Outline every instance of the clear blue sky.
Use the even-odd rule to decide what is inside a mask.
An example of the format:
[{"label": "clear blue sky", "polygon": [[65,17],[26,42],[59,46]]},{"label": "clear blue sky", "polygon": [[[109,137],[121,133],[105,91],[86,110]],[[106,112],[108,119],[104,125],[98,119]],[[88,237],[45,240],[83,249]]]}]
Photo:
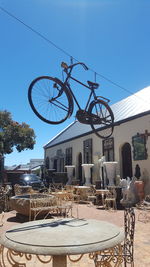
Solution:
[{"label": "clear blue sky", "polygon": [[[150,4],[150,0],[59,0],[4,0],[0,0],[0,6],[17,18],[44,36],[52,42],[80,61],[86,63],[91,69],[104,76],[128,90],[122,89],[110,83],[98,75],[97,80],[101,85],[98,94],[109,98],[112,104],[149,85],[150,81]],[[27,95],[28,87],[32,80],[38,76],[45,75],[56,76],[61,78],[61,70],[60,65],[61,61],[71,62],[68,56],[40,37],[31,30],[15,19],[10,16],[0,9],[0,59],[1,64],[0,77],[0,109],[10,111],[14,120],[20,122],[26,122],[34,129],[36,136],[36,144],[34,150],[29,150],[20,153],[16,152],[6,156],[5,161],[5,165],[10,165],[29,162],[32,158],[44,158],[43,145],[47,142],[74,120],[74,117],[57,126],[47,124],[38,119],[31,109],[28,102]],[[86,72],[78,70],[75,75],[81,79],[90,80],[94,80],[94,73],[90,71]],[[76,92],[79,96],[83,95],[83,102],[88,92],[86,90],[78,92],[77,87],[75,87]]]}]

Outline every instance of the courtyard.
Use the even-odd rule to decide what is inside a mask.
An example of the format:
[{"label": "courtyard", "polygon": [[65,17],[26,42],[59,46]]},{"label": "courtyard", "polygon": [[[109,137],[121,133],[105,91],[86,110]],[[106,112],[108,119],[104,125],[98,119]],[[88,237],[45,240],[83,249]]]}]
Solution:
[{"label": "courtyard", "polygon": [[[135,225],[134,248],[134,267],[145,267],[150,266],[150,220],[147,222],[139,221],[138,218],[139,210],[135,208],[135,221],[136,219]],[[99,208],[95,206],[90,206],[86,204],[78,204],[78,210],[79,218],[92,219],[100,220],[109,222],[114,224],[122,228],[124,224],[124,210],[109,211]],[[16,215],[16,213],[13,209],[12,211],[6,212],[4,216],[4,225],[0,227],[0,234],[9,229],[13,226],[18,224],[22,224],[23,222],[28,221],[28,217],[20,216]],[[68,259],[67,266],[71,267],[75,266],[82,267],[95,267],[94,262],[85,254],[81,259],[81,260],[76,262],[72,262]],[[36,257],[33,257],[31,261],[25,261],[22,256],[21,262],[26,262],[27,266],[52,266],[51,263],[45,264],[39,263]],[[76,217],[76,212],[77,208],[76,205],[73,208],[73,216]],[[5,255],[6,266],[10,266],[6,259],[6,252]],[[71,259],[78,259],[78,256],[72,256]]]}]

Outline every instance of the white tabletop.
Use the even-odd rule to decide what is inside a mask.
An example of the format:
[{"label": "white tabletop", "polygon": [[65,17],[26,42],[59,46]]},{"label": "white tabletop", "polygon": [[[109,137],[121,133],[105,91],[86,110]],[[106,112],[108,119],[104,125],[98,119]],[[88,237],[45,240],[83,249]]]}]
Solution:
[{"label": "white tabletop", "polygon": [[88,253],[105,249],[112,247],[122,242],[124,238],[124,234],[122,230],[117,226],[113,224],[104,221],[69,218],[68,218],[54,220],[52,219],[34,221],[15,226],[9,230],[0,237],[0,243],[5,247],[21,252],[26,253],[48,255],[71,255]]}]

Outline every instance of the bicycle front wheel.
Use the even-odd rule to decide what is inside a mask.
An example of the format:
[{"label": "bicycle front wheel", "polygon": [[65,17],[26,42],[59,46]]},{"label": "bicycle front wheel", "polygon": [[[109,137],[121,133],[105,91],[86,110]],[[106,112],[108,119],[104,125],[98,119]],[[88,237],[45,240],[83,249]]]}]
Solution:
[{"label": "bicycle front wheel", "polygon": [[97,100],[92,102],[90,105],[89,109],[90,123],[91,127],[97,136],[101,138],[107,138],[111,136],[113,132],[114,126],[114,116],[112,111],[108,104],[105,101],[97,99]]},{"label": "bicycle front wheel", "polygon": [[35,114],[43,121],[50,124],[58,124],[64,122],[72,113],[73,106],[73,102],[69,92],[68,90],[60,80],[56,78],[54,78],[47,76],[41,76],[32,81],[32,82],[29,87],[28,92],[28,99],[31,107]]}]

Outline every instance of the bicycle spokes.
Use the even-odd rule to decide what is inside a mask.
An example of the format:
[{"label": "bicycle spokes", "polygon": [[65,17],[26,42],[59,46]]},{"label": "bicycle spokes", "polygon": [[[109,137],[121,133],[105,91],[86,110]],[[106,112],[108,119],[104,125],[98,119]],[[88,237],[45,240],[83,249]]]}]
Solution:
[{"label": "bicycle spokes", "polygon": [[29,100],[31,107],[36,115],[41,119],[46,122],[48,123],[55,124],[61,123],[67,119],[69,117],[72,110],[72,101],[71,97],[69,93],[62,82],[57,79],[51,77],[45,76],[41,76],[43,77],[39,77],[32,82],[29,88],[28,95]]},{"label": "bicycle spokes", "polygon": [[[89,113],[91,117],[90,123],[91,127],[94,131],[96,134],[98,136],[102,138],[107,138],[112,134],[113,130],[113,125],[114,119],[113,114],[110,108],[106,102],[102,100],[97,100],[92,102],[89,108]],[[105,130],[106,129],[108,130]]]}]

